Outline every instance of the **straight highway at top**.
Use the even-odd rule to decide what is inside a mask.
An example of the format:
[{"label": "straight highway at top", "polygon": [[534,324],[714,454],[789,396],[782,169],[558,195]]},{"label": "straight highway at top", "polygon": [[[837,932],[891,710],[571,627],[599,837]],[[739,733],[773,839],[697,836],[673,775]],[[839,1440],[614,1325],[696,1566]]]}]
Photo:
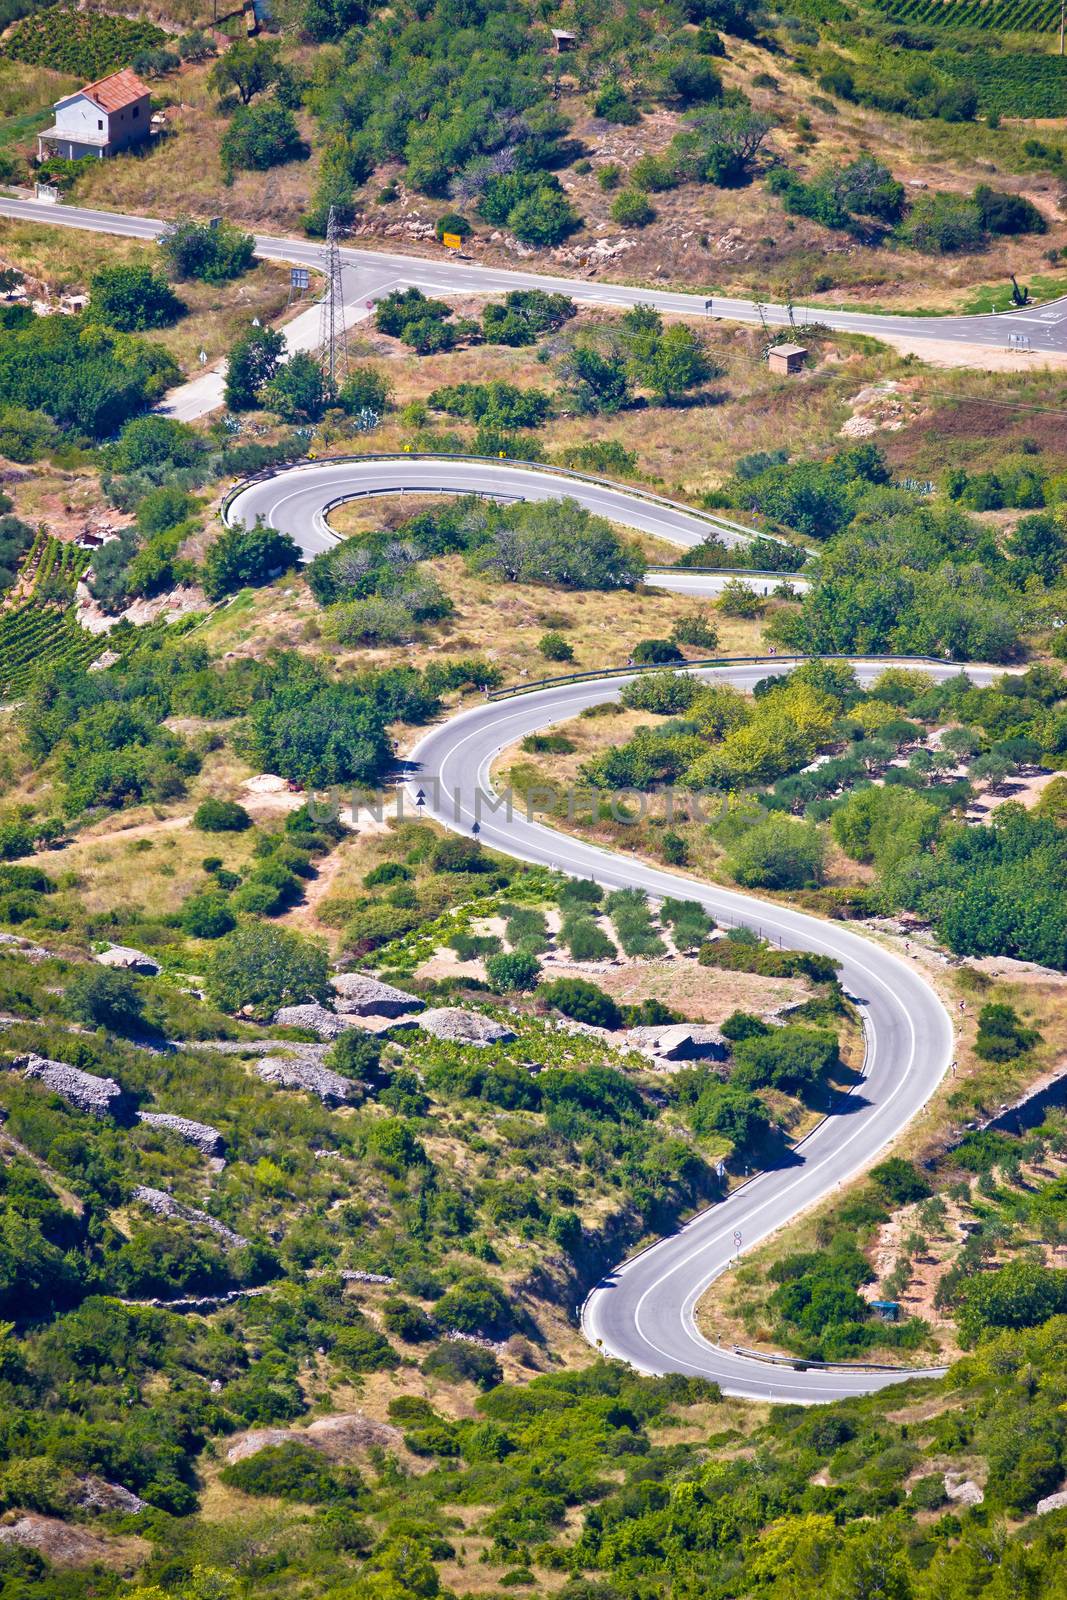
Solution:
[{"label": "straight highway at top", "polygon": [[[710,315],[740,322],[789,326],[791,316],[798,323],[817,321],[836,331],[943,341],[988,348],[1007,347],[1009,333],[1027,339],[1034,354],[1067,352],[1067,298],[999,314],[929,316],[836,310],[819,305],[758,303],[748,299],[628,285],[489,266],[449,257],[435,259],[344,246],[341,257],[347,267],[372,272],[379,278],[383,267],[394,271],[399,282],[429,291],[474,294],[502,293],[514,289],[537,288],[566,293],[585,303],[613,306],[651,305],[663,312],[684,315]],[[0,216],[148,240],[156,239],[166,224],[157,219],[22,199],[0,198]],[[322,250],[317,242],[279,236],[255,234],[256,253],[263,258],[319,266]],[[360,299],[363,291],[358,275],[345,285],[346,298]]]}]

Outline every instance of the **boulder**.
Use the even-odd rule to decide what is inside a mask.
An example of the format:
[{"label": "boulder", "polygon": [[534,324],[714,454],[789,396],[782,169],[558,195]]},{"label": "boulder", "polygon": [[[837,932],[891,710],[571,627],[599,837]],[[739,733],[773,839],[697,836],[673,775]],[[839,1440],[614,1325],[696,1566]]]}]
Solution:
[{"label": "boulder", "polygon": [[137,1119],[148,1126],[170,1132],[199,1150],[205,1155],[213,1157],[222,1155],[225,1148],[225,1138],[216,1128],[178,1115],[148,1111],[140,1111]]},{"label": "boulder", "polygon": [[1038,1501],[1035,1508],[1035,1514],[1041,1515],[1067,1507],[1067,1489],[1062,1489]]},{"label": "boulder", "polygon": [[729,1054],[729,1044],[718,1028],[709,1025],[685,1023],[681,1024],[637,1026],[627,1031],[626,1042],[629,1047],[647,1056],[654,1062],[669,1063],[702,1060],[725,1061]]},{"label": "boulder", "polygon": [[337,1011],[347,1015],[360,1016],[396,1017],[412,1011],[423,1010],[424,1002],[415,996],[364,973],[342,973],[332,978],[331,982],[337,996],[335,1003]]},{"label": "boulder", "polygon": [[433,1008],[422,1013],[417,1019],[418,1026],[435,1038],[481,1047],[485,1047],[514,1039],[516,1035],[513,1029],[481,1013],[459,1008]]},{"label": "boulder", "polygon": [[976,1482],[959,1474],[947,1472],[944,1477],[944,1487],[947,1497],[955,1503],[965,1506],[977,1506],[984,1502],[984,1492]]},{"label": "boulder", "polygon": [[289,1089],[305,1090],[317,1095],[328,1106],[345,1103],[351,1096],[355,1086],[349,1079],[310,1059],[295,1057],[266,1057],[257,1063],[255,1070],[260,1080]]},{"label": "boulder", "polygon": [[355,1025],[353,1021],[347,1020],[317,1001],[283,1007],[275,1014],[274,1021],[277,1025],[307,1029],[317,1034],[320,1039],[333,1040]]},{"label": "boulder", "polygon": [[15,1057],[14,1065],[22,1070],[25,1077],[39,1080],[50,1090],[75,1108],[98,1117],[117,1117],[126,1110],[126,1097],[122,1088],[114,1079],[101,1077],[33,1053]]},{"label": "boulder", "polygon": [[95,959],[98,963],[110,968],[130,971],[143,976],[157,976],[161,970],[161,964],[148,955],[132,947],[113,945],[106,950],[96,955]]},{"label": "boulder", "polygon": [[179,1201],[166,1192],[145,1186],[138,1186],[133,1190],[132,1199],[145,1207],[158,1217],[183,1220],[206,1227],[230,1247],[239,1248],[247,1244],[247,1240],[216,1218],[202,1210]]}]

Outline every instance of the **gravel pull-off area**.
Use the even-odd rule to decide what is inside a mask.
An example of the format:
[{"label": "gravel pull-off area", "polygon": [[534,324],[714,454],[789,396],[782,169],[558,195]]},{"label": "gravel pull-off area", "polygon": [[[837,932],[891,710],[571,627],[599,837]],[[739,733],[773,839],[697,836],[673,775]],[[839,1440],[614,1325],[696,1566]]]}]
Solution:
[{"label": "gravel pull-off area", "polygon": [[423,1009],[425,1003],[418,997],[363,973],[343,973],[332,977],[331,983],[338,996],[335,1003],[338,1011],[346,1015],[392,1017]]},{"label": "gravel pull-off area", "polygon": [[25,1077],[39,1080],[50,1090],[75,1108],[99,1117],[119,1115],[126,1108],[126,1097],[120,1085],[113,1079],[100,1077],[62,1063],[31,1053],[15,1057],[14,1065],[22,1070]]},{"label": "gravel pull-off area", "polygon": [[208,1156],[221,1156],[225,1148],[225,1140],[220,1131],[211,1126],[173,1114],[147,1111],[138,1112],[138,1120],[148,1126],[171,1132]]},{"label": "gravel pull-off area", "polygon": [[516,1033],[505,1025],[480,1013],[459,1008],[435,1008],[425,1011],[417,1020],[418,1026],[435,1038],[477,1046],[486,1046],[515,1039]]},{"label": "gravel pull-off area", "polygon": [[306,1090],[317,1095],[327,1106],[344,1103],[351,1097],[354,1086],[351,1081],[314,1061],[297,1057],[266,1057],[256,1064],[255,1072],[261,1080],[289,1089]]},{"label": "gravel pull-off area", "polygon": [[137,1186],[133,1192],[132,1199],[143,1205],[157,1216],[169,1219],[178,1219],[205,1226],[230,1247],[237,1248],[245,1246],[249,1241],[217,1219],[201,1209],[184,1204],[165,1192],[145,1186]]}]

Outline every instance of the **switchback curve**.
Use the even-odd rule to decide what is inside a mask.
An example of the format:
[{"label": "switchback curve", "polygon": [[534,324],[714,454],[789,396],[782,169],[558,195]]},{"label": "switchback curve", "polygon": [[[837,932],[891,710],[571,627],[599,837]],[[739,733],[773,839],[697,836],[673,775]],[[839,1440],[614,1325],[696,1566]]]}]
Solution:
[{"label": "switchback curve", "polygon": [[[825,1370],[770,1366],[755,1357],[710,1343],[696,1329],[695,1306],[706,1288],[739,1255],[808,1209],[872,1162],[929,1101],[953,1055],[953,1023],[933,989],[908,962],[848,927],[663,869],[563,834],[506,805],[493,789],[490,770],[497,755],[517,741],[620,693],[628,676],[535,689],[511,699],[487,700],[427,731],[411,752],[405,785],[412,803],[421,788],[426,812],[451,829],[469,833],[477,820],[481,842],[511,856],[600,882],[607,888],[638,887],[657,898],[672,895],[697,899],[720,925],[746,925],[789,946],[828,954],[840,964],[840,978],[862,1019],[867,1046],[862,1077],[852,1094],[795,1149],[796,1163],[757,1176],[665,1238],[613,1270],[592,1291],[580,1313],[583,1332],[598,1349],[647,1373],[679,1372],[712,1378],[729,1394],[777,1402],[816,1403],[858,1395],[913,1377],[937,1375],[940,1370]],[[321,526],[325,549],[334,537],[324,528],[325,509],[352,494],[437,490],[548,498],[574,492],[571,481],[511,463],[473,463],[456,458],[361,458],[357,461],[309,463],[239,487],[227,501],[226,519],[252,521],[257,516],[297,537],[307,556],[314,553],[314,530]],[[687,545],[706,537],[707,523],[699,514],[663,501],[647,504],[621,487],[579,480],[582,503],[615,520]],[[697,669],[701,678],[750,690],[762,676],[791,671],[794,663],[773,659]],[[869,682],[891,664],[918,666],[938,679],[959,671],[959,664],[879,658],[852,662],[861,681]],[[1003,669],[982,665],[967,668],[975,682],[990,682]]]}]

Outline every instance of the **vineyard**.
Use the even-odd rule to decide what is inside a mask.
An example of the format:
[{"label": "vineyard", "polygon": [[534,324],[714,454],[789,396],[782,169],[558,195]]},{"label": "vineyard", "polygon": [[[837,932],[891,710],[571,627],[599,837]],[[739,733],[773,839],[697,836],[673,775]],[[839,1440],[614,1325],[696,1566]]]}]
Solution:
[{"label": "vineyard", "polygon": [[3,47],[3,53],[14,60],[75,75],[85,80],[93,80],[129,63],[134,54],[161,46],[167,38],[163,31],[150,22],[76,10],[67,6],[56,6],[30,14],[15,25]]},{"label": "vineyard", "polygon": [[1000,33],[1019,32],[1044,32],[1058,27],[1060,14],[1059,0],[875,0],[875,8],[890,20],[929,26],[956,29],[982,29]]},{"label": "vineyard", "polygon": [[78,626],[71,606],[77,581],[85,570],[89,556],[75,545],[59,541],[40,530],[23,563],[17,587],[22,597],[11,608],[0,611],[0,699],[12,699],[24,693],[33,677],[43,669],[53,671],[65,667],[85,667],[106,648],[122,649],[125,641],[136,637],[132,630],[124,630],[105,641]]},{"label": "vineyard", "polygon": [[1011,117],[1057,118],[1067,115],[1067,59],[1053,55],[1012,52],[997,53],[976,49],[966,54],[938,51],[930,64],[975,86],[980,111]]}]

